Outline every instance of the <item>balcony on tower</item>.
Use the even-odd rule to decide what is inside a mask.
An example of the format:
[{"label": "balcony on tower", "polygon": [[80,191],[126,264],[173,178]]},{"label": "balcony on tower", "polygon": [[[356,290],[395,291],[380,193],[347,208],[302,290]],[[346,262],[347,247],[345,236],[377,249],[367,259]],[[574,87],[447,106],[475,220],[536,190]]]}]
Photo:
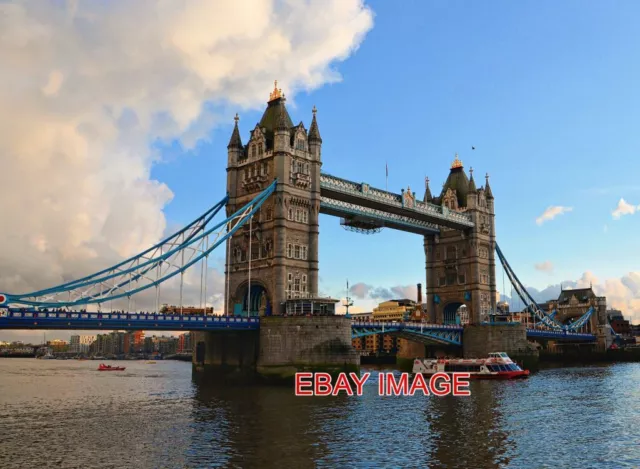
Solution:
[{"label": "balcony on tower", "polygon": [[309,188],[311,183],[310,170],[309,163],[299,160],[293,160],[291,161],[290,176],[291,183],[297,187],[304,189]]}]

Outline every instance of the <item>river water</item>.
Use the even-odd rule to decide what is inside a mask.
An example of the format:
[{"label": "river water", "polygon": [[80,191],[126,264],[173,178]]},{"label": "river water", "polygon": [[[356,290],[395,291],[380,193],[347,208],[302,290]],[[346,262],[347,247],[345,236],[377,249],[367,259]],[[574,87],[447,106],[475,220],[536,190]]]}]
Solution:
[{"label": "river water", "polygon": [[220,467],[247,468],[367,467],[496,468],[640,468],[640,363],[544,370],[521,382],[471,382],[471,397],[385,397],[377,395],[377,371],[373,370],[362,397],[296,397],[290,387],[222,387],[193,381],[190,363],[167,361],[150,364],[135,361],[113,362],[128,367],[124,372],[98,373],[96,361],[16,359],[0,359],[0,468],[187,468]]}]

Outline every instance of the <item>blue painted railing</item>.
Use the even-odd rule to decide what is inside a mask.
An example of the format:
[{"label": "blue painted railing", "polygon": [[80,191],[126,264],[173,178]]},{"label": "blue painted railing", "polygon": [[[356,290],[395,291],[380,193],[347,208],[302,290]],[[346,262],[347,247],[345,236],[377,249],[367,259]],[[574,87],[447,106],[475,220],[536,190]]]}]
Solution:
[{"label": "blue painted railing", "polygon": [[0,329],[69,329],[92,330],[129,330],[196,331],[222,329],[233,329],[238,330],[259,329],[259,318],[249,317],[191,315],[102,313],[88,312],[51,312],[28,310],[22,311],[6,311],[0,314]]}]

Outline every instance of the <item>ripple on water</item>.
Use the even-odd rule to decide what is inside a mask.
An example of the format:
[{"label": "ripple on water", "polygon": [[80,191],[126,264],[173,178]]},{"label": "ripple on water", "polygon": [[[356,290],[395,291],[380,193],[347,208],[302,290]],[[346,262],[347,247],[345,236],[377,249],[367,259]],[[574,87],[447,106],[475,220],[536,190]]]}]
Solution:
[{"label": "ripple on water", "polygon": [[640,467],[640,364],[546,370],[518,382],[472,382],[470,398],[382,397],[377,395],[377,374],[374,370],[362,397],[296,398],[290,388],[210,386],[191,380],[191,364],[166,361],[150,366],[140,362],[126,362],[126,372],[98,373],[96,362],[0,359],[0,469],[48,466],[83,468],[132,467],[140,468],[259,467],[346,467],[547,468],[565,467],[622,468]]}]

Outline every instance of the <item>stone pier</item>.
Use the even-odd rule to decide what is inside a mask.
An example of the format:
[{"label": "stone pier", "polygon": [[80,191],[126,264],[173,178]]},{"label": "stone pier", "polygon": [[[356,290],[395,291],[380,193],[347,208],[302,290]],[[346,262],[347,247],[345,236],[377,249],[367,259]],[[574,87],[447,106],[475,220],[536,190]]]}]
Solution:
[{"label": "stone pier", "polygon": [[269,317],[261,319],[259,354],[257,365],[257,375],[269,380],[284,381],[292,380],[297,371],[323,371],[334,375],[341,372],[359,371],[359,356],[352,346],[351,339],[351,320],[340,316],[319,316],[317,317]]},{"label": "stone pier", "polygon": [[515,361],[529,369],[537,369],[538,363],[538,350],[527,341],[525,324],[517,323],[504,323],[500,324],[472,324],[464,326],[463,335],[463,358],[484,358],[491,352],[505,352]]},{"label": "stone pier", "polygon": [[222,378],[244,381],[292,382],[296,372],[305,371],[317,372],[324,371],[334,375],[340,372],[359,371],[359,356],[351,344],[351,320],[340,316],[292,317],[273,316],[261,318],[261,326],[259,331],[235,331],[197,332],[193,356],[194,372]]}]

